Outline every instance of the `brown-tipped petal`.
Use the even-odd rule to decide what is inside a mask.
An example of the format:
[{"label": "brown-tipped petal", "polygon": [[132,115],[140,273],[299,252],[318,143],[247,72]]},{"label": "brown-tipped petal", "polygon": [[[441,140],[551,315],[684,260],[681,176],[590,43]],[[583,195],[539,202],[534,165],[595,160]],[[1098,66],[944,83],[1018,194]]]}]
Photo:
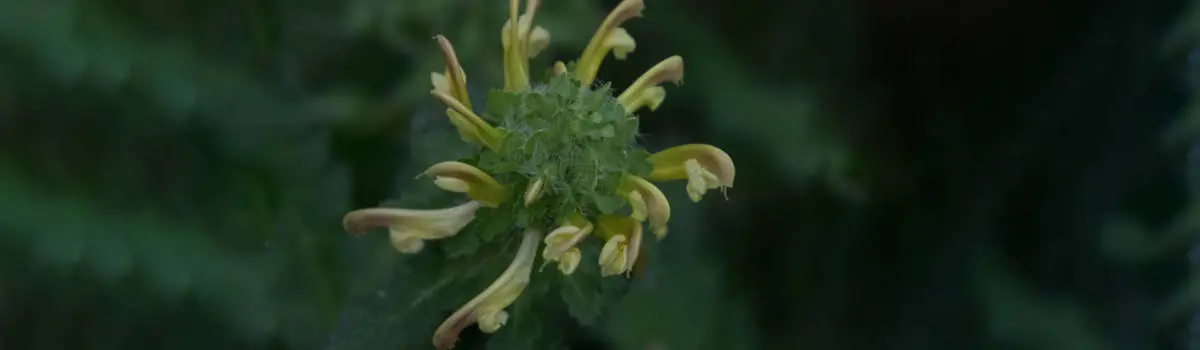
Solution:
[{"label": "brown-tipped petal", "polygon": [[466,86],[466,76],[464,71],[460,64],[453,47],[450,41],[442,35],[437,35],[435,38],[443,54],[446,66],[446,77],[449,84],[449,91],[450,95],[459,100],[467,109],[471,109],[471,104]]},{"label": "brown-tipped petal", "polygon": [[435,164],[426,170],[422,175],[431,175],[435,177],[435,184],[446,190],[460,193],[465,192],[473,199],[489,207],[497,207],[508,199],[509,190],[485,172],[471,165],[455,161],[447,161]]},{"label": "brown-tipped petal", "polygon": [[455,235],[475,218],[475,212],[480,206],[479,202],[472,201],[453,207],[434,210],[415,210],[395,208],[371,208],[355,210],[346,214],[343,220],[344,228],[351,234],[360,235],[368,230],[376,228],[388,228],[392,242],[399,251],[409,253],[419,251],[422,244],[413,240],[422,240],[441,239]]},{"label": "brown-tipped petal", "polygon": [[[609,14],[598,28],[581,55],[576,68],[575,75],[581,82],[582,86],[590,86],[594,80],[601,64],[610,49],[614,49],[610,45],[611,34],[623,23],[628,20],[639,16],[644,8],[643,0],[624,0]],[[627,53],[629,50],[623,50]]]},{"label": "brown-tipped petal", "polygon": [[617,99],[625,108],[627,113],[631,113],[644,106],[650,106],[655,110],[665,96],[665,91],[657,86],[668,81],[677,85],[682,82],[684,71],[683,60],[681,56],[672,56],[657,64],[646,72],[631,84]]},{"label": "brown-tipped petal", "polygon": [[436,330],[433,337],[433,345],[438,349],[445,350],[453,347],[463,329],[478,322],[481,330],[488,333],[496,332],[507,320],[508,314],[504,310],[518,298],[529,281],[541,232],[534,229],[528,229],[524,232],[521,244],[513,260],[505,271],[491,285],[444,321]]}]

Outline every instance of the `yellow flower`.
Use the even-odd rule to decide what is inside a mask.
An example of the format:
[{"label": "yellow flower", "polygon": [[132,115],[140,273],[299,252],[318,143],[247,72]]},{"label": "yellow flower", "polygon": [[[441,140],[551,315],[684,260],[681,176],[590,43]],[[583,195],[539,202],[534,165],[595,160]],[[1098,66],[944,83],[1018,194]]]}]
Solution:
[{"label": "yellow flower", "polygon": [[356,234],[363,234],[367,229],[380,228],[385,228],[389,230],[391,242],[396,249],[403,253],[417,253],[424,247],[424,240],[437,240],[456,235],[459,231],[474,219],[476,210],[481,206],[478,202],[472,201],[454,207],[437,210],[413,210],[394,208],[371,208],[352,211],[345,216],[343,222],[344,228],[349,232]]},{"label": "yellow flower", "polygon": [[694,202],[698,202],[708,189],[720,188],[723,193],[725,189],[733,187],[735,170],[732,160],[728,154],[713,146],[700,144],[690,144],[673,147],[652,155],[647,159],[653,166],[653,171],[649,176],[650,180],[661,181],[684,179],[688,180],[687,191],[690,197]]},{"label": "yellow flower", "polygon": [[640,252],[643,232],[641,223],[632,218],[612,215],[604,215],[599,218],[598,223],[601,238],[607,239],[599,258],[602,276],[610,276],[624,273],[628,275],[632,270]]},{"label": "yellow flower", "polygon": [[506,201],[509,194],[508,189],[502,185],[486,173],[473,166],[458,161],[447,161],[433,165],[425,171],[423,175],[433,175],[435,184],[442,189],[453,192],[466,193],[473,199],[489,207],[497,207]]},{"label": "yellow flower", "polygon": [[572,274],[577,266],[581,258],[581,251],[576,247],[593,229],[593,224],[589,222],[580,215],[572,214],[562,225],[546,236],[545,241],[546,245],[541,256],[547,261],[555,261],[559,263],[560,272],[566,275]]},{"label": "yellow flower", "polygon": [[[554,61],[548,82],[530,82],[530,60],[547,47],[552,35],[534,22],[539,0],[526,0],[523,13],[520,0],[509,0],[508,19],[500,30],[504,88],[490,91],[486,107],[475,109],[468,95],[466,75],[449,40],[440,35],[434,37],[446,63],[440,72],[431,73],[432,96],[446,106],[446,116],[464,141],[476,146],[476,154],[463,160],[450,160],[432,165],[421,175],[429,175],[438,188],[468,196],[472,200],[451,208],[433,210],[370,208],[351,211],[344,219],[346,230],[357,234],[371,228],[388,228],[395,249],[407,253],[419,252],[426,242],[460,234],[480,210],[496,210],[487,220],[509,220],[513,233],[522,232],[521,244],[508,268],[486,289],[443,322],[432,339],[438,349],[452,348],[462,330],[475,323],[486,333],[498,331],[508,320],[508,307],[518,299],[529,282],[540,243],[543,265],[554,261],[565,278],[597,278],[630,274],[637,266],[642,246],[644,224],[660,240],[667,234],[671,208],[666,196],[652,181],[687,180],[687,194],[696,202],[710,189],[731,189],[736,171],[729,155],[714,146],[699,144],[682,145],[651,154],[637,145],[637,112],[644,108],[654,112],[666,99],[665,82],[680,84],[685,72],[681,56],[669,56],[643,74],[615,98],[608,86],[594,84],[603,61],[610,54],[621,60],[636,49],[635,39],[620,25],[640,15],[645,6],[642,0],[624,0],[605,18],[577,60],[571,65]],[[597,253],[600,277],[578,272],[584,249],[597,249],[583,243],[594,235],[604,243]]]},{"label": "yellow flower", "polygon": [[434,332],[433,343],[437,349],[448,349],[453,347],[461,331],[472,324],[477,323],[481,331],[488,333],[495,332],[507,322],[508,313],[503,310],[515,302],[529,282],[539,238],[541,233],[534,229],[527,229],[524,233],[519,249],[508,267],[491,285],[445,320]]}]

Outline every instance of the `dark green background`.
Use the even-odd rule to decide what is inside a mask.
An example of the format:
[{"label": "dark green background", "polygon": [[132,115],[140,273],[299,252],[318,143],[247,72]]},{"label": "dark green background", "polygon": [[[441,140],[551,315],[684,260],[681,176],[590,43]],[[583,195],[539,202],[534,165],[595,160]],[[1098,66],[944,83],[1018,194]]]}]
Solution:
[{"label": "dark green background", "polygon": [[[1200,175],[1200,160],[1189,155],[1200,120],[1192,105],[1200,78],[1200,12],[1186,1],[1092,1],[808,0],[782,1],[648,0],[645,16],[626,25],[639,47],[627,61],[607,60],[599,76],[620,88],[667,55],[681,54],[688,64],[684,86],[670,87],[664,107],[641,118],[645,144],[651,151],[690,141],[715,144],[733,156],[740,175],[726,202],[713,195],[699,205],[688,202],[681,182],[662,186],[672,201],[671,237],[650,247],[646,275],[591,328],[565,322],[540,324],[541,332],[565,337],[574,349],[1191,349],[1200,347],[1200,332],[1189,331],[1200,294],[1200,273],[1187,259],[1200,227],[1200,203],[1192,200]],[[442,33],[453,39],[477,97],[500,82],[500,27],[506,17],[504,0],[305,0],[0,0],[0,349],[392,349],[403,343],[428,344],[430,319],[409,319],[403,306],[432,281],[405,280],[423,261],[400,260],[381,233],[354,240],[340,229],[344,212],[388,200],[416,208],[438,205],[437,189],[411,178],[427,165],[457,155],[462,144],[429,94],[429,73],[442,65],[431,35]],[[532,66],[573,59],[614,1],[545,0],[537,21],[555,35],[551,47]]]}]

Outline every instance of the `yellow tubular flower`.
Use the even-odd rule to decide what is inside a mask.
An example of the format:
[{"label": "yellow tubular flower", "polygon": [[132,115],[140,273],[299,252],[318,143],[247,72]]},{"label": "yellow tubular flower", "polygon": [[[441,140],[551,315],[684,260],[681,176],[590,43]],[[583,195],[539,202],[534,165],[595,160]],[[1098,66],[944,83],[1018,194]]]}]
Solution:
[{"label": "yellow tubular flower", "polygon": [[509,190],[489,175],[476,167],[458,161],[448,161],[435,164],[426,170],[422,175],[434,175],[434,182],[438,187],[451,192],[465,193],[473,199],[488,207],[497,207],[508,199]]},{"label": "yellow tubular flower", "polygon": [[673,147],[651,155],[648,160],[654,168],[648,178],[653,181],[662,181],[688,179],[687,191],[690,198],[697,203],[708,189],[720,188],[723,192],[728,188],[733,188],[735,173],[735,167],[730,156],[718,148],[710,145],[700,144],[687,144]]},{"label": "yellow tubular flower", "polygon": [[628,53],[635,49],[636,43],[632,37],[623,29],[618,26],[628,20],[639,16],[644,8],[643,0],[624,0],[606,17],[593,36],[577,62],[575,76],[585,88],[592,84],[606,55],[611,51],[617,59],[624,59]]},{"label": "yellow tubular flower", "polygon": [[465,141],[477,144],[481,144],[491,150],[495,151],[499,149],[503,137],[501,131],[493,127],[452,96],[446,93],[434,89],[431,94],[450,108],[448,112],[452,123],[459,130]]},{"label": "yellow tubular flower", "polygon": [[524,232],[521,244],[513,260],[504,272],[482,292],[445,320],[436,330],[433,337],[433,345],[438,349],[444,350],[452,348],[456,342],[461,331],[472,324],[478,323],[480,330],[486,333],[494,333],[507,322],[508,314],[504,309],[511,305],[521,294],[529,281],[541,232],[534,229],[528,229]]},{"label": "yellow tubular flower", "polygon": [[682,82],[683,74],[683,61],[681,56],[672,56],[654,66],[640,77],[617,98],[619,103],[625,108],[627,114],[631,114],[643,107],[647,107],[652,111],[656,110],[665,99],[666,94],[665,89],[657,85],[670,81],[677,85]]},{"label": "yellow tubular flower", "polygon": [[559,263],[559,269],[565,274],[571,274],[577,265],[581,254],[576,246],[592,232],[594,226],[580,215],[574,213],[566,220],[564,224],[547,235],[544,240],[546,246],[543,250],[542,257],[547,261],[554,261]]},{"label": "yellow tubular flower", "polygon": [[550,39],[550,32],[540,27],[531,27],[537,9],[540,4],[540,0],[529,0],[526,4],[526,9],[523,15],[517,16],[521,0],[510,0],[510,18],[502,28],[502,45],[504,49],[504,55],[505,91],[521,91],[529,88],[528,59],[535,56],[546,47]]},{"label": "yellow tubular flower", "polygon": [[639,198],[643,204],[635,203],[631,200],[631,205],[634,206],[634,215],[637,216],[638,205],[643,205],[653,234],[659,239],[663,238],[667,233],[667,223],[670,217],[670,206],[665,196],[656,186],[644,179],[633,175],[626,175],[619,189],[622,193],[637,192],[636,196],[632,195],[628,197]]},{"label": "yellow tubular flower", "polygon": [[641,247],[643,232],[641,222],[632,218],[612,215],[603,215],[597,220],[600,234],[606,241],[599,258],[602,276],[610,276],[624,273],[628,277],[637,260]]},{"label": "yellow tubular flower", "polygon": [[344,229],[353,235],[360,235],[373,228],[388,228],[391,242],[396,249],[403,253],[417,253],[423,248],[425,240],[434,240],[446,238],[455,235],[475,218],[475,212],[480,207],[480,203],[472,201],[454,207],[436,210],[415,210],[395,208],[371,208],[355,210],[346,214],[343,220]]}]

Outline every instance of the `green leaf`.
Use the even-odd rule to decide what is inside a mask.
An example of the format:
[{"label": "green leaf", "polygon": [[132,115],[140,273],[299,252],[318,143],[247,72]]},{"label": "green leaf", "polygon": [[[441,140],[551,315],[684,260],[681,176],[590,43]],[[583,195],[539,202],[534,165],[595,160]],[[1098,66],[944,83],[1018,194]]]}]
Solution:
[{"label": "green leaf", "polygon": [[583,255],[577,270],[570,276],[561,276],[558,280],[560,294],[570,316],[586,327],[594,324],[607,304],[602,285],[610,283],[624,284],[624,277],[613,276],[605,278],[600,275],[599,267],[597,263],[600,244],[595,240],[583,243],[580,249]]},{"label": "green leaf", "polygon": [[616,212],[622,208],[625,202],[620,197],[613,195],[602,195],[596,194],[593,198],[598,209],[604,214],[611,214]]},{"label": "green leaf", "polygon": [[484,114],[492,118],[500,118],[509,114],[518,103],[520,96],[516,94],[506,92],[499,89],[492,89],[487,92],[487,97]]},{"label": "green leaf", "polygon": [[459,257],[468,256],[474,253],[481,247],[480,233],[467,231],[454,236],[441,240],[441,247],[448,257],[454,258]]}]

